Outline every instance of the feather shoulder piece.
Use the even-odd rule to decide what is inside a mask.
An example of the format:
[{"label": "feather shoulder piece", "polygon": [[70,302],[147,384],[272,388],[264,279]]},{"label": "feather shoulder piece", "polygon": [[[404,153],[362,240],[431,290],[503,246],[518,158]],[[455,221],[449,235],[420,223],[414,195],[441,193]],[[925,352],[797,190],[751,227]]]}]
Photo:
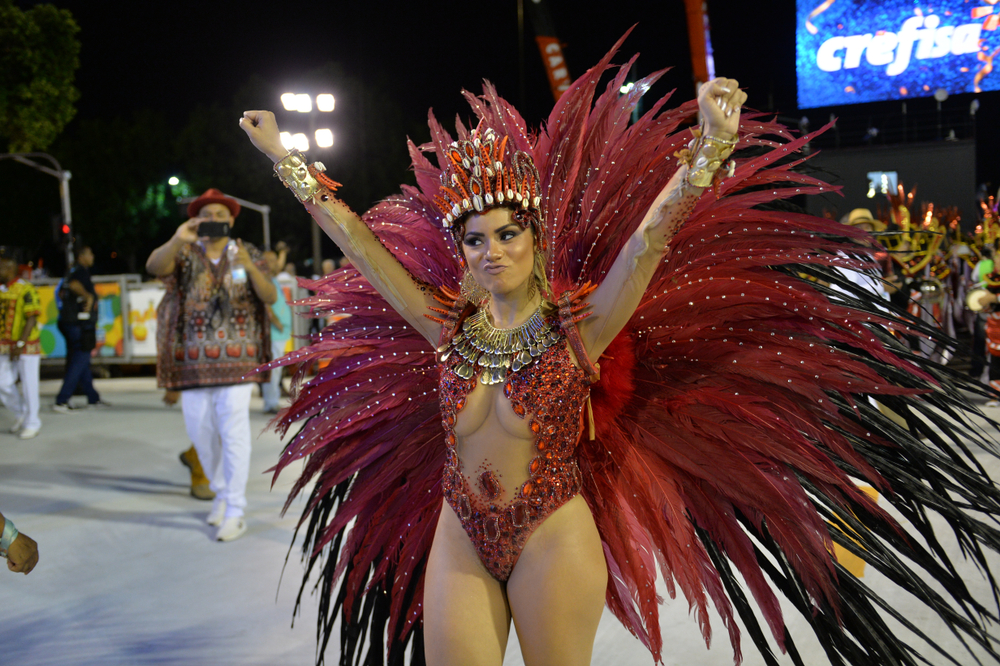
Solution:
[{"label": "feather shoulder piece", "polygon": [[[599,527],[608,567],[607,605],[660,662],[663,646],[658,617],[657,571],[671,596],[683,595],[707,643],[712,635],[709,607],[717,609],[738,663],[745,647],[737,617],[768,664],[777,664],[771,643],[802,664],[779,597],[805,618],[833,664],[918,664],[927,657],[896,634],[893,623],[918,632],[909,612],[889,603],[837,559],[835,546],[857,557],[932,613],[975,653],[999,660],[992,633],[998,604],[975,595],[934,530],[947,529],[996,595],[990,563],[1000,549],[1000,493],[977,458],[995,454],[995,428],[966,398],[989,393],[949,368],[931,363],[900,343],[902,336],[926,336],[953,347],[937,330],[881,301],[845,277],[845,270],[876,275],[875,245],[863,232],[800,212],[786,200],[832,189],[803,171],[799,149],[807,142],[760,114],[743,113],[734,175],[703,196],[673,240],[638,309],[600,359],[600,379],[590,389],[597,435],[577,445],[584,495]],[[300,424],[274,470],[278,473],[294,459],[305,462],[285,509],[299,493],[309,493],[300,524],[307,572],[300,597],[315,576],[320,608],[318,661],[338,631],[341,664],[423,663],[422,576],[442,502],[441,475],[446,450],[436,395],[439,376],[434,350],[352,269],[312,283],[311,311],[345,314],[302,349],[271,365],[330,362],[313,378],[296,377],[296,400],[275,422],[282,432]],[[618,46],[565,92],[537,134],[488,83],[482,96],[467,95],[481,128],[489,128],[532,158],[538,171],[549,252],[546,270],[554,294],[565,294],[563,327],[581,315],[587,283],[598,284],[677,167],[676,153],[689,143],[697,107],[692,101],[667,110],[664,97],[632,123],[631,111],[661,73],[644,78],[627,95],[619,92],[630,65],[611,67]],[[427,312],[452,332],[464,313],[455,245],[434,202],[451,137],[431,114],[431,142],[409,146],[417,185],[375,206],[363,219],[413,276],[438,294],[439,307]],[[942,661],[968,662],[924,636]],[[611,80],[601,93],[598,81],[611,70]],[[460,122],[456,137],[471,136]]]}]

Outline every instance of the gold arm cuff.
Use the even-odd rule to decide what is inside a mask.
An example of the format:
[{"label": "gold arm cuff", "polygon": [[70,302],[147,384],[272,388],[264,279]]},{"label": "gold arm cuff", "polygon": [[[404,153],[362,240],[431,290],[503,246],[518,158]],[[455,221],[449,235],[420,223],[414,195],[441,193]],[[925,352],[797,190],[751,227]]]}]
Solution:
[{"label": "gold arm cuff", "polygon": [[[738,138],[726,139],[706,135],[702,129],[694,131],[696,137],[692,140],[682,158],[689,168],[685,177],[686,182],[693,187],[706,188],[712,185],[718,171],[727,160],[738,142]],[[734,167],[730,164],[730,173]]]},{"label": "gold arm cuff", "polygon": [[[299,150],[293,149],[283,158],[274,164],[274,170],[276,175],[288,189],[292,191],[300,202],[311,201],[323,187],[316,177],[311,173],[305,157]],[[325,168],[317,162],[316,167],[321,171]]]}]

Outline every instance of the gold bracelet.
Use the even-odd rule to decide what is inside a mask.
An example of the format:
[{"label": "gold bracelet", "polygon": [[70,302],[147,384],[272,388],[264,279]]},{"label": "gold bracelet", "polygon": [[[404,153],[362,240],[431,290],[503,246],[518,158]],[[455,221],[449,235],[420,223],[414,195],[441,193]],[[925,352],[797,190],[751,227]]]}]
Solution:
[{"label": "gold bracelet", "polygon": [[296,149],[292,149],[286,156],[274,164],[274,172],[286,187],[292,191],[300,202],[311,201],[324,187],[312,172],[314,170],[321,172],[326,170],[320,162],[314,163],[312,171],[307,163],[305,155]]},{"label": "gold bracelet", "polygon": [[[724,139],[706,134],[703,128],[693,130],[694,137],[686,149],[676,155],[689,166],[684,180],[693,187],[706,188],[712,185],[720,168],[729,157],[738,142],[738,136],[731,139]],[[729,175],[732,176],[735,165],[731,160],[729,166]]]}]

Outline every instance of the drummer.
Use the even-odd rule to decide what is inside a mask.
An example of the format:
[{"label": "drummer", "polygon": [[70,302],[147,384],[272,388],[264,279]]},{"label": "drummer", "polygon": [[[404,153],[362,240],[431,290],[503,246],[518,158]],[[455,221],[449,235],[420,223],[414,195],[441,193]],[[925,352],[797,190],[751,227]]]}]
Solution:
[{"label": "drummer", "polygon": [[[998,294],[1000,294],[1000,274],[995,270],[985,277],[983,284],[986,290],[981,292],[977,300],[982,310],[986,315],[985,327],[986,347],[990,357],[989,376],[989,386],[1000,393],[1000,303],[998,303]],[[1000,407],[1000,401],[991,400],[986,403],[986,407]]]},{"label": "drummer", "polygon": [[982,375],[986,364],[986,324],[987,314],[985,309],[988,303],[983,302],[981,297],[989,294],[984,288],[986,277],[993,272],[994,266],[992,246],[984,245],[981,251],[981,258],[973,270],[972,277],[974,284],[967,297],[967,305],[969,309],[976,313],[973,329],[972,356],[969,373],[971,377],[979,379]]}]

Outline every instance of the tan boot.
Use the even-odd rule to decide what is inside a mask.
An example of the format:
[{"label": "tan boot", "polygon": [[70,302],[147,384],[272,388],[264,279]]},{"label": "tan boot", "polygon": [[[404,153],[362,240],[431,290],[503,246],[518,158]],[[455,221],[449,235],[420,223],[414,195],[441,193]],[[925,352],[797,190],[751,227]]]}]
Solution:
[{"label": "tan boot", "polygon": [[209,481],[206,476],[197,454],[195,447],[192,445],[189,449],[181,453],[179,457],[182,464],[189,468],[191,475],[191,487],[190,494],[197,499],[204,500],[214,500],[215,494],[210,488]]}]

